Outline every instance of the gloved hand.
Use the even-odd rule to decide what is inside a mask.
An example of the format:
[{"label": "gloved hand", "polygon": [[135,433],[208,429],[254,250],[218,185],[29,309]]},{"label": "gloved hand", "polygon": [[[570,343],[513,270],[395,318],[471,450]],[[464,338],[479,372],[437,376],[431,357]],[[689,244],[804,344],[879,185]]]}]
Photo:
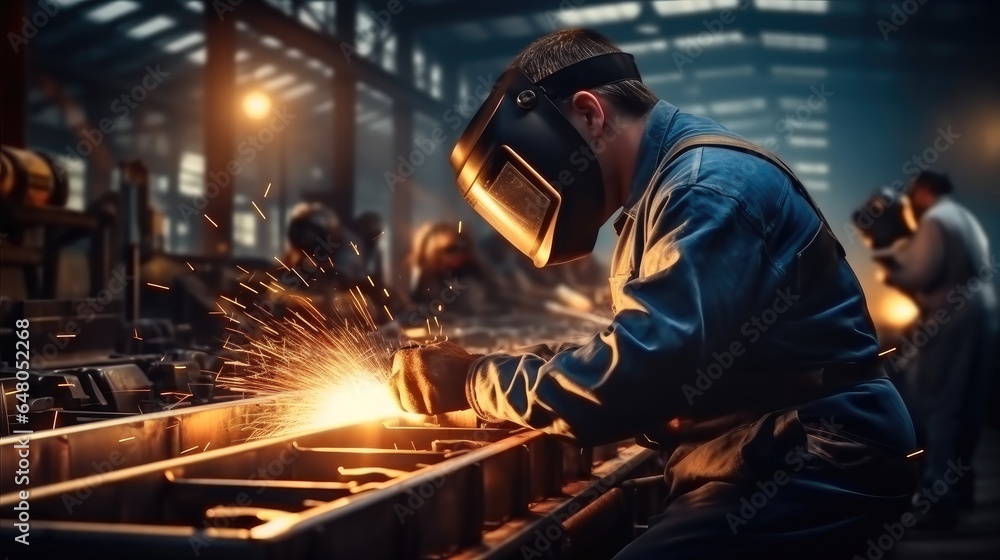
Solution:
[{"label": "gloved hand", "polygon": [[480,355],[470,354],[457,344],[448,341],[421,346],[402,348],[394,352],[390,389],[405,411],[419,414],[432,415],[471,408],[466,396],[466,376],[471,365]]}]

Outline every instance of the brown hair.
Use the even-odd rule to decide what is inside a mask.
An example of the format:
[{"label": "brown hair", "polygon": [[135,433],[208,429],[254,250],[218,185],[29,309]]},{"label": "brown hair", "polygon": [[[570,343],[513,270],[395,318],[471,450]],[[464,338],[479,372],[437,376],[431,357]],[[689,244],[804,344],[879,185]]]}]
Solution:
[{"label": "brown hair", "polygon": [[[609,40],[596,32],[584,29],[572,29],[556,31],[537,39],[527,46],[514,58],[509,67],[520,71],[536,82],[561,69],[575,63],[598,55],[622,51]],[[600,86],[589,90],[593,93],[602,95],[618,108],[631,116],[640,116],[646,114],[659,101],[654,93],[644,84],[637,80],[627,80],[612,84]]]}]

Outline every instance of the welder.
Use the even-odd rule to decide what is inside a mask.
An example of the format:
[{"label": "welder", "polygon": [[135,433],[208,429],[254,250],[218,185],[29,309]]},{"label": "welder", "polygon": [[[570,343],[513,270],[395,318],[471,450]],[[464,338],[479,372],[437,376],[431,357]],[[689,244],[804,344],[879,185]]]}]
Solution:
[{"label": "welder", "polygon": [[515,58],[458,141],[451,157],[461,195],[485,220],[540,267],[570,261],[593,251],[600,226],[615,214],[618,237],[610,274],[615,316],[610,326],[581,346],[548,353],[471,355],[452,342],[400,350],[394,355],[394,388],[404,409],[424,414],[470,408],[485,422],[512,422],[588,444],[635,438],[669,454],[664,477],[669,497],[664,512],[650,520],[650,529],[620,552],[618,558],[812,558],[865,554],[866,540],[880,537],[885,522],[899,520],[913,490],[914,431],[902,401],[880,367],[875,333],[862,291],[837,239],[802,185],[780,161],[711,120],[685,113],[655,96],[643,83],[633,58],[594,32],[564,29],[536,40]]},{"label": "welder", "polygon": [[[886,267],[886,283],[905,292],[917,302],[923,324],[931,322],[937,329],[920,348],[912,363],[901,357],[895,361],[904,372],[904,397],[915,417],[922,444],[926,444],[927,456],[922,463],[922,486],[932,486],[938,479],[947,482],[947,491],[930,504],[918,494],[913,501],[924,503],[916,526],[926,530],[955,528],[959,507],[974,505],[973,484],[975,478],[971,463],[984,419],[998,327],[997,298],[993,282],[997,266],[983,227],[970,211],[953,199],[954,187],[947,175],[925,169],[913,179],[906,192],[906,198],[919,224],[913,236],[875,253],[876,258]],[[962,470],[956,478],[953,465]]]}]

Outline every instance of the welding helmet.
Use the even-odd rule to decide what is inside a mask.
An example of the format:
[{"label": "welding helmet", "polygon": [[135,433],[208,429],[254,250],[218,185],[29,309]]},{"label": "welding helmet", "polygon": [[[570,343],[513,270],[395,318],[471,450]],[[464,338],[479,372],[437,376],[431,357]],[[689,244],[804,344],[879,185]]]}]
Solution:
[{"label": "welding helmet", "polygon": [[506,70],[497,81],[491,94],[469,123],[451,154],[451,164],[456,174],[458,188],[465,199],[495,230],[540,267],[569,261],[589,254],[595,246],[605,203],[605,194],[601,171],[588,143],[558,107],[558,103],[580,91],[623,81],[641,79],[632,54],[617,52],[600,55],[572,64],[534,83],[523,73],[515,69]]}]

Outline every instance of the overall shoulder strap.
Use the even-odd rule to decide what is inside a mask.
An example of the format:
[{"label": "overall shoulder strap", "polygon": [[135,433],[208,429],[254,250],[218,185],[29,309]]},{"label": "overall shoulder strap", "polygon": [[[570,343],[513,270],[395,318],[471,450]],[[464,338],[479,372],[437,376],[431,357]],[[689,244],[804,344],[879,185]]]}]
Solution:
[{"label": "overall shoulder strap", "polygon": [[701,134],[686,138],[673,145],[662,161],[655,175],[659,175],[668,165],[678,157],[689,150],[701,147],[714,147],[735,150],[755,156],[771,163],[780,169],[790,180],[796,190],[807,202],[820,219],[828,233],[836,241],[839,257],[845,257],[846,253],[829,223],[802,183],[788,166],[777,156],[765,149],[741,138],[723,134]]}]

